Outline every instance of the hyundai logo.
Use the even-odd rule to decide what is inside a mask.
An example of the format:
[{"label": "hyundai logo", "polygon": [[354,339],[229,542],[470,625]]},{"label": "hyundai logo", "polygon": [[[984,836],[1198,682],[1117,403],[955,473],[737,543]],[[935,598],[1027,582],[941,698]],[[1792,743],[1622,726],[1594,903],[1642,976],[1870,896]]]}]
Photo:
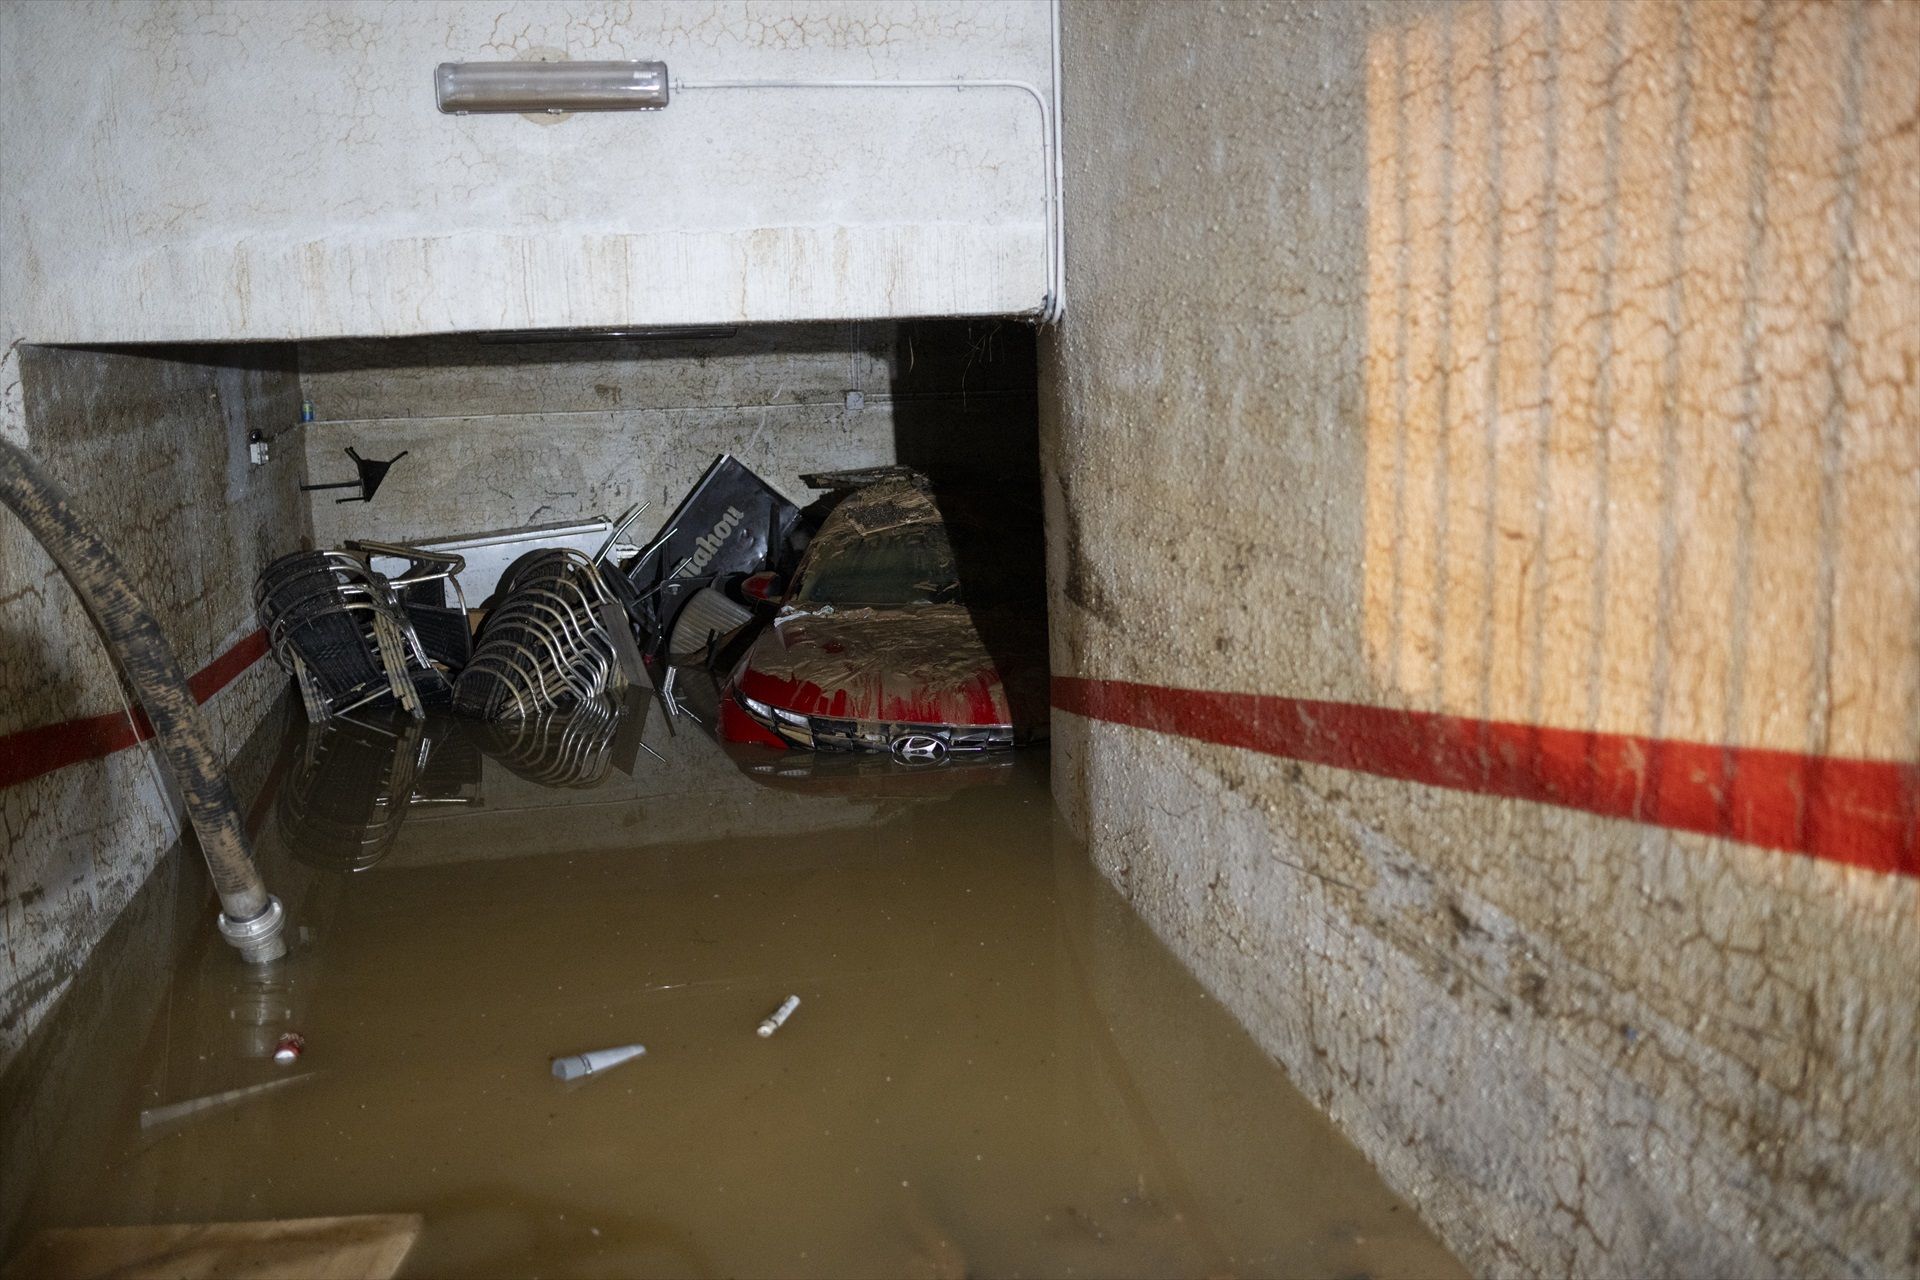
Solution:
[{"label": "hyundai logo", "polygon": [[893,755],[901,761],[913,763],[936,763],[945,759],[948,753],[948,745],[938,738],[925,734],[906,734],[895,738],[890,745]]}]

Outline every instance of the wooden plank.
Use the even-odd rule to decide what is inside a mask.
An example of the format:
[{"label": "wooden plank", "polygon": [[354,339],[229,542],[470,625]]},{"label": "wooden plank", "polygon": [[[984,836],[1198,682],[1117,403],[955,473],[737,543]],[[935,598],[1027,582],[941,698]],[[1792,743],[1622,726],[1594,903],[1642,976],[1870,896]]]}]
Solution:
[{"label": "wooden plank", "polygon": [[391,1280],[423,1228],[420,1214],[395,1214],[200,1224],[175,1224],[47,1230],[39,1233],[5,1270],[8,1280],[255,1280]]}]

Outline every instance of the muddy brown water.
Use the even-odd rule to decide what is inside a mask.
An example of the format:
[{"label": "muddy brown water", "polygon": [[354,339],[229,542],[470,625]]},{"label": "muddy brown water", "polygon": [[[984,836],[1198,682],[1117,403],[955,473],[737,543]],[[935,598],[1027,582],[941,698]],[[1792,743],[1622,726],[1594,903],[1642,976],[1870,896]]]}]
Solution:
[{"label": "muddy brown water", "polygon": [[[261,857],[301,930],[294,958],[268,979],[249,978],[200,915],[201,878],[181,873],[178,954],[120,955],[113,980],[78,984],[47,1033],[66,1040],[57,1079],[13,1081],[10,1105],[34,1110],[7,1156],[9,1252],[42,1227],[418,1211],[426,1227],[402,1274],[417,1276],[1452,1276],[1459,1265],[1101,879],[1052,813],[1044,749],[944,772],[728,750],[655,714],[611,755],[628,767],[512,753],[449,724],[357,743],[316,774],[299,726],[276,753],[277,797],[262,807]],[[552,1056],[638,1041],[646,1056],[574,1084],[551,1077]],[[294,1075],[298,1082],[170,1119],[160,1108]],[[159,993],[150,1013],[102,1012],[143,973]],[[307,1038],[299,1063],[279,1068],[265,1054],[286,1029]],[[399,777],[423,797],[403,812],[367,802]],[[790,993],[802,1003],[778,1034],[761,1039],[755,1026]],[[368,814],[374,840],[343,841],[340,815]]]}]

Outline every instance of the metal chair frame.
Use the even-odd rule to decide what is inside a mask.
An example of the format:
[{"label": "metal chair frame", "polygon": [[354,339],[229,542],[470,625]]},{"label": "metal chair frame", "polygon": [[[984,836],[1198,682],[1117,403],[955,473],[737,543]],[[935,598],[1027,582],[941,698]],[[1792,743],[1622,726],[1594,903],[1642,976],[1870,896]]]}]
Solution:
[{"label": "metal chair frame", "polygon": [[602,578],[598,562],[575,549],[553,548],[532,553],[509,569],[499,586],[500,598],[482,628],[472,660],[456,681],[456,699],[467,709],[490,720],[504,717],[526,720],[569,706],[583,706],[626,687],[616,647],[597,613],[598,605],[617,602]]},{"label": "metal chair frame", "polygon": [[[347,551],[298,552],[270,564],[255,581],[254,602],[276,661],[294,675],[309,719],[319,722],[391,696],[416,719],[425,711],[408,662],[412,657],[430,671],[423,647],[400,608],[398,598],[362,557]],[[346,618],[362,642],[366,672],[345,688],[314,663],[311,652],[302,654],[302,637],[331,618]]]}]

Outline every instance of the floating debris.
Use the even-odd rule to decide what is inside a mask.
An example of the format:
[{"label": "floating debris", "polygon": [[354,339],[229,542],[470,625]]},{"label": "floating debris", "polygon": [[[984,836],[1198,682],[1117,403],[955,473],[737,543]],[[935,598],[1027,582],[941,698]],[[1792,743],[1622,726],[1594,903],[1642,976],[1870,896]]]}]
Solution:
[{"label": "floating debris", "polygon": [[589,1051],[552,1060],[552,1074],[557,1078],[568,1081],[579,1079],[604,1071],[645,1054],[647,1049],[640,1043],[625,1046]]},{"label": "floating debris", "polygon": [[315,1073],[306,1072],[299,1074],[153,1108],[143,1109],[140,1114],[141,1129],[150,1129],[223,1108],[258,1095],[312,1078]]},{"label": "floating debris", "polygon": [[801,999],[796,995],[790,995],[776,1010],[758,1025],[758,1035],[763,1038],[772,1036],[787,1020],[799,1005]]}]

